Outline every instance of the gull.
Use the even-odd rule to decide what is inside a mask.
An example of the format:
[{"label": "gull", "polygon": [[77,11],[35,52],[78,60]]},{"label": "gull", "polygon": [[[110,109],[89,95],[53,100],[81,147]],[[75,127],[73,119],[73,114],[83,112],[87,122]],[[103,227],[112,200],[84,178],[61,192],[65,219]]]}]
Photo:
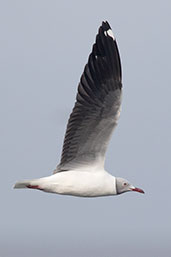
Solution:
[{"label": "gull", "polygon": [[70,116],[67,126],[62,152],[61,161],[54,171],[52,175],[46,177],[18,182],[14,185],[14,188],[22,188],[37,189],[45,192],[83,197],[94,197],[116,195],[126,192],[135,191],[144,194],[143,190],[134,186],[125,179],[113,176],[104,169],[105,155],[112,133],[118,122],[120,112],[122,93],[122,84],[121,65],[119,53],[116,41],[108,21],[102,23],[98,31],[94,45],[90,54],[79,83],[78,88],[75,105]]}]

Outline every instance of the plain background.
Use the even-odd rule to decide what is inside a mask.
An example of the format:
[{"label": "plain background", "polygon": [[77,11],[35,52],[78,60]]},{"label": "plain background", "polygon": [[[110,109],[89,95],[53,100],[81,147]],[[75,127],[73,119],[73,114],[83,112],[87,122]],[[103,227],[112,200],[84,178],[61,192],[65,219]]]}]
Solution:
[{"label": "plain background", "polygon": [[[171,127],[171,74],[170,70],[171,48],[171,35],[170,31],[171,23],[171,5],[169,0],[158,1],[116,0],[97,1],[15,0],[8,0],[0,2],[0,115],[1,119],[0,128],[1,141],[0,145],[1,155],[0,168],[1,172],[0,189],[0,257],[96,257],[132,257],[171,256],[171,206],[170,202],[171,186],[171,139],[170,135]],[[121,56],[123,72],[123,85],[124,91],[121,118],[113,136],[107,154],[105,169],[114,175],[124,177],[135,185],[143,188],[147,194],[129,193],[114,197],[108,197],[88,199],[47,194],[34,190],[13,190],[12,186],[18,180],[50,175],[60,159],[61,149],[67,121],[74,103],[78,82],[92,47],[98,28],[103,20],[108,20],[116,36]]]}]

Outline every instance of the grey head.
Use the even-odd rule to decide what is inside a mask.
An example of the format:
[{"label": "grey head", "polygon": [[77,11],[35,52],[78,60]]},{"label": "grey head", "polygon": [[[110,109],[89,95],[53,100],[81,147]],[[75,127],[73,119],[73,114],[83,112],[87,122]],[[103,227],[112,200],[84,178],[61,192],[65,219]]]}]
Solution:
[{"label": "grey head", "polygon": [[117,194],[121,194],[125,192],[134,191],[141,193],[143,193],[145,192],[141,189],[136,187],[129,183],[126,179],[117,177],[116,180],[116,186]]}]

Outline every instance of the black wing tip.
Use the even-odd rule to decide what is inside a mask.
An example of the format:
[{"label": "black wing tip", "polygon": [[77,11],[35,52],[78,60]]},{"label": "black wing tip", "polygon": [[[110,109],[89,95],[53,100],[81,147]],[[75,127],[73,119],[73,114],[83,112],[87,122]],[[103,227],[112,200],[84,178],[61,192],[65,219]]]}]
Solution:
[{"label": "black wing tip", "polygon": [[104,30],[105,31],[109,30],[110,28],[111,30],[111,26],[110,26],[108,21],[102,21],[102,25],[101,26]]},{"label": "black wing tip", "polygon": [[107,48],[116,47],[114,46],[114,42],[116,43],[111,27],[107,21],[102,21],[102,25],[99,27],[95,42],[93,46],[92,52],[93,54],[102,56],[106,55],[105,50],[106,46]]},{"label": "black wing tip", "polygon": [[121,65],[119,50],[118,51],[117,43],[115,38],[111,27],[108,22],[109,21],[102,21],[102,25],[99,28],[95,43],[93,46],[92,54],[96,56],[105,57],[105,55],[109,66],[107,67],[112,70],[114,77],[120,81],[122,80],[122,76]]},{"label": "black wing tip", "polygon": [[109,23],[107,22],[109,21],[103,21],[102,24],[99,29],[99,34],[102,34],[102,32],[105,37],[109,37],[113,39],[115,42],[115,38],[111,27]]}]

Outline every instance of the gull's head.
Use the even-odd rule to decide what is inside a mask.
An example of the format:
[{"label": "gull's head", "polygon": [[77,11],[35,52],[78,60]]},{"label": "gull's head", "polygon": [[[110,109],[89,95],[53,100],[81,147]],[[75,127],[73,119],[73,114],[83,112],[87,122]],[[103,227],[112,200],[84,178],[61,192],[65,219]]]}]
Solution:
[{"label": "gull's head", "polygon": [[141,189],[136,187],[131,184],[125,179],[117,177],[116,180],[116,186],[117,194],[121,194],[125,192],[133,191],[141,193],[143,193],[145,192]]}]

